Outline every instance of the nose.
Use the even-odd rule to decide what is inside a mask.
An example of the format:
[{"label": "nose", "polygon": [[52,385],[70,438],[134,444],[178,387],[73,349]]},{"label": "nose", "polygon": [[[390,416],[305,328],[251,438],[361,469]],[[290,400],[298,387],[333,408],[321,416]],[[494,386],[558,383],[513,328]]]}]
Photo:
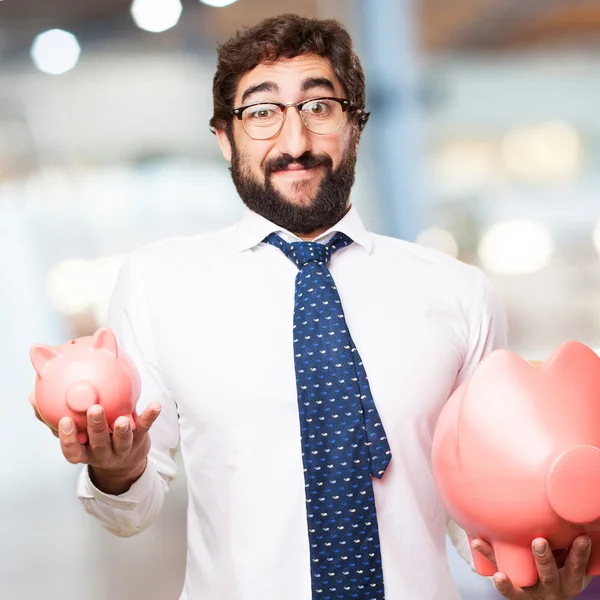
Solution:
[{"label": "nose", "polygon": [[285,120],[277,139],[277,146],[281,154],[287,154],[295,158],[302,156],[306,152],[311,150],[311,141],[308,129],[305,126],[297,109],[292,106],[287,108],[286,113]]},{"label": "nose", "polygon": [[600,502],[599,498],[600,484],[600,449],[590,445],[580,445],[568,449],[555,460],[548,473],[546,480],[546,491],[551,506],[561,518],[571,523],[580,524],[591,523],[600,519]]}]

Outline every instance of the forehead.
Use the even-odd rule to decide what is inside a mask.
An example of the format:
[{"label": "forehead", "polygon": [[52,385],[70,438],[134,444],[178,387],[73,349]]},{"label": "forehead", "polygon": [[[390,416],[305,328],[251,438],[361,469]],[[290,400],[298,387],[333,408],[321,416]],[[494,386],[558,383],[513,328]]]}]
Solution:
[{"label": "forehead", "polygon": [[238,103],[246,89],[268,81],[276,84],[279,88],[281,97],[291,100],[290,95],[297,95],[304,80],[308,78],[327,78],[333,83],[337,95],[342,94],[343,87],[335,75],[329,60],[320,56],[311,54],[292,58],[279,60],[273,63],[262,63],[243,75],[240,80],[236,91],[234,104]]}]

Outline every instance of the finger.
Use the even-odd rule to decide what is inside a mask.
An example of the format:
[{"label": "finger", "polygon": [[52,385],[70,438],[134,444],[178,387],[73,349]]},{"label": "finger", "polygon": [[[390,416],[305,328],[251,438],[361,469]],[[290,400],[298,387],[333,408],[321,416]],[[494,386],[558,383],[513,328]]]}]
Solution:
[{"label": "finger", "polygon": [[113,451],[118,455],[124,455],[132,448],[133,435],[130,424],[129,418],[123,416],[115,420],[112,441]]},{"label": "finger", "polygon": [[474,539],[472,543],[471,542],[471,547],[476,550],[480,553],[497,567],[495,555],[492,547],[489,543],[484,540],[478,539]]},{"label": "finger", "polygon": [[35,393],[33,392],[29,395],[28,399],[30,404],[34,411],[36,418],[42,422],[44,422],[44,421],[38,409],[37,404],[35,397]]},{"label": "finger", "polygon": [[33,406],[33,408],[36,418],[41,422],[45,424],[45,422],[38,410],[36,406]]},{"label": "finger", "polygon": [[35,392],[33,392],[29,395],[28,399],[30,404],[34,411],[36,416],[39,420],[43,422],[43,420],[37,406],[37,404],[35,396]]},{"label": "finger", "polygon": [[59,437],[58,431],[48,425],[41,415],[38,409],[35,397],[35,392],[32,392],[28,398],[30,404],[34,411],[36,418],[50,429],[51,433],[57,438]]},{"label": "finger", "polygon": [[95,463],[99,461],[100,465],[105,461],[109,461],[113,453],[108,424],[102,407],[98,405],[94,405],[87,410],[87,418],[88,442],[90,450],[94,457]]},{"label": "finger", "polygon": [[539,576],[540,584],[544,591],[551,592],[558,592],[560,585],[560,576],[556,562],[547,540],[540,538],[536,538],[532,544],[533,553]]},{"label": "finger", "polygon": [[46,422],[39,412],[35,408],[35,414],[36,418],[48,428],[54,436],[58,438],[59,436],[58,430],[53,427]]},{"label": "finger", "polygon": [[498,572],[493,577],[494,584],[501,595],[512,600],[524,600],[526,597],[525,590],[514,585],[508,576],[504,573]]},{"label": "finger", "polygon": [[59,423],[59,436],[61,448],[64,456],[70,463],[75,464],[83,462],[87,459],[87,452],[84,446],[79,441],[77,428],[71,418],[65,416]]},{"label": "finger", "polygon": [[159,416],[162,408],[160,404],[156,402],[151,402],[146,408],[136,419],[136,428],[134,434],[138,437],[146,434]]},{"label": "finger", "polygon": [[586,572],[591,549],[591,541],[589,537],[585,536],[579,536],[573,543],[570,551],[565,562],[562,574],[565,590],[575,595],[580,593],[586,584]]}]

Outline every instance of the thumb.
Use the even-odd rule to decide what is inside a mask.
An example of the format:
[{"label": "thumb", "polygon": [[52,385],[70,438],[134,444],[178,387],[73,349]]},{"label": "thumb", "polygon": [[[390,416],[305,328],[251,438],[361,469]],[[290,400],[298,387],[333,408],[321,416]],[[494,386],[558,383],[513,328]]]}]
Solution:
[{"label": "thumb", "polygon": [[162,408],[161,404],[152,401],[140,415],[133,414],[136,425],[134,434],[138,436],[147,434],[150,429],[160,414]]}]

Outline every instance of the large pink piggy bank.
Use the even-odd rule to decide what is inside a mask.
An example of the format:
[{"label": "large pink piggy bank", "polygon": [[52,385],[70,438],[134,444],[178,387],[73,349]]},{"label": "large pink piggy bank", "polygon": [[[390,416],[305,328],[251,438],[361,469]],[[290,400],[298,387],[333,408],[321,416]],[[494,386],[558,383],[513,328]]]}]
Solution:
[{"label": "large pink piggy bank", "polygon": [[506,572],[515,584],[523,587],[536,584],[538,576],[531,548],[532,541],[537,537],[546,538],[553,549],[568,548],[578,535],[586,534],[593,540],[587,575],[600,574],[600,359],[589,347],[577,342],[566,342],[537,368],[509,350],[496,350],[483,360],[471,378],[457,389],[442,410],[433,439],[432,462],[434,478],[444,507],[457,524],[468,532],[469,539],[482,538],[493,546],[498,568],[476,551],[472,552],[478,574],[490,576],[497,571]]},{"label": "large pink piggy bank", "polygon": [[32,363],[37,373],[35,388],[35,399],[38,411],[43,419],[52,429],[57,430],[60,419],[66,416],[72,417],[78,429],[81,443],[87,442],[87,411],[94,403],[103,406],[110,428],[114,428],[114,421],[120,416],[129,416],[132,430],[134,426],[135,407],[141,391],[140,377],[132,361],[118,346],[114,333],[108,328],[101,328],[92,336],[82,337],[62,344],[55,348],[42,344],[33,346],[30,353]]}]

